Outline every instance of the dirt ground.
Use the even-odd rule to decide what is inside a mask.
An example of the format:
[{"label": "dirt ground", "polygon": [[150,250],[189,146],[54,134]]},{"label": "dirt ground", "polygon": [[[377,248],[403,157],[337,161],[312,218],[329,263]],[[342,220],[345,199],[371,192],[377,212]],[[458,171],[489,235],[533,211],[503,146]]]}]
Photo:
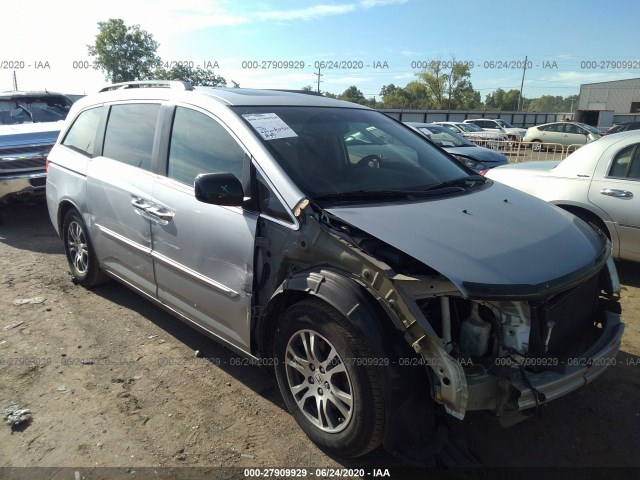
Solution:
[{"label": "dirt ground", "polygon": [[[115,282],[90,291],[72,284],[61,243],[50,224],[45,205],[14,205],[5,209],[0,231],[0,410],[13,400],[31,411],[33,418],[26,427],[15,429],[0,423],[0,467],[192,467],[395,467],[400,463],[380,449],[352,462],[328,456],[309,441],[286,410],[269,370],[243,364],[241,358],[201,335]],[[469,413],[463,423],[450,419],[453,434],[487,466],[640,466],[640,264],[617,263],[623,287],[622,306],[626,329],[616,365],[597,381],[576,392],[542,407],[537,416],[506,430],[496,420],[486,413]],[[29,300],[36,303],[15,304],[17,300]]]}]

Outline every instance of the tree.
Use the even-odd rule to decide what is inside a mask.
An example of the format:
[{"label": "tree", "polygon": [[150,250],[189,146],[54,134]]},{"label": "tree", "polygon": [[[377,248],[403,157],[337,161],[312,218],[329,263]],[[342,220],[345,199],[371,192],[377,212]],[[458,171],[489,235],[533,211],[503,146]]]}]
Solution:
[{"label": "tree", "polygon": [[[499,88],[486,96],[485,103],[486,108],[489,108],[499,110],[516,111],[518,106],[519,92],[517,89],[513,89],[506,91],[501,88]],[[523,97],[523,105],[530,100]]]},{"label": "tree", "polygon": [[364,104],[366,103],[366,99],[361,91],[355,86],[349,86],[339,97],[339,99],[355,103]]},{"label": "tree", "polygon": [[447,108],[445,104],[445,93],[447,90],[447,75],[443,70],[441,62],[433,62],[427,69],[417,74],[418,78],[424,83],[432,100],[432,108],[439,109]]},{"label": "tree", "polygon": [[430,94],[424,83],[417,81],[411,81],[404,88],[398,87],[393,84],[385,85],[382,88],[380,94],[383,100],[383,108],[400,108],[423,109],[429,108],[430,98]]},{"label": "tree", "polygon": [[160,57],[155,54],[159,45],[147,31],[140,29],[139,25],[125,26],[123,19],[110,19],[105,22],[98,22],[99,32],[96,36],[94,45],[87,45],[89,56],[96,57],[95,65],[106,73],[107,80],[115,83],[136,80],[145,80],[153,77],[153,71],[160,66]]},{"label": "tree", "polygon": [[303,87],[302,86],[301,91],[306,92],[314,92],[316,91],[311,85],[307,85]]},{"label": "tree", "polygon": [[[475,91],[470,80],[471,73],[469,65],[463,62],[456,61],[453,55],[450,62],[432,62],[427,69],[417,74],[420,81],[424,83],[430,95],[430,100],[431,108],[438,109],[469,109],[478,108],[481,103],[481,98],[479,92]],[[446,71],[445,66],[450,63],[452,67]]]},{"label": "tree", "polygon": [[544,96],[531,100],[529,107],[529,110],[539,112],[557,112],[564,111],[564,100],[562,96],[543,95]]},{"label": "tree", "polygon": [[195,86],[226,86],[226,80],[221,76],[215,74],[213,70],[205,70],[199,67],[194,68],[187,65],[175,64],[169,71],[163,68],[159,68],[154,71],[153,76],[154,79],[163,80],[184,80]]}]

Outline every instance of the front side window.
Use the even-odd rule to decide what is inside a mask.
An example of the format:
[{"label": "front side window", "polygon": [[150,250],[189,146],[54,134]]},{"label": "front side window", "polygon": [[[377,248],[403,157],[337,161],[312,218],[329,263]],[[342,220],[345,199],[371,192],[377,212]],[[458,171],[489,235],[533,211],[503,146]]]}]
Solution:
[{"label": "front side window", "polygon": [[170,143],[167,176],[188,185],[193,185],[195,177],[202,173],[233,173],[238,179],[242,181],[243,161],[245,155],[244,151],[233,137],[229,134],[225,128],[212,118],[197,111],[177,106],[174,119]]},{"label": "front side window", "polygon": [[98,126],[102,113],[102,107],[97,107],[86,110],[80,113],[67,133],[62,144],[90,157],[93,156],[96,136]]},{"label": "front side window", "polygon": [[263,143],[290,178],[305,194],[312,198],[369,196],[370,201],[381,201],[406,192],[418,195],[443,183],[468,177],[471,173],[459,165],[417,133],[379,112],[362,109],[315,107],[269,107],[265,106],[245,107],[231,107],[254,131],[257,138]]},{"label": "front side window", "polygon": [[118,104],[111,107],[104,140],[103,156],[116,160],[129,165],[151,171],[151,164],[154,138],[160,104]]}]

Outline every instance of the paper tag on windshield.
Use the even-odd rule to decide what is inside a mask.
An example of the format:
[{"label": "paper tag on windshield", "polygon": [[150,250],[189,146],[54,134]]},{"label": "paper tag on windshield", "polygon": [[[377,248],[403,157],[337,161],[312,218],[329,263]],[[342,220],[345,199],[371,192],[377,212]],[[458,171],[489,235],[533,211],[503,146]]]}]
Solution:
[{"label": "paper tag on windshield", "polygon": [[242,116],[244,117],[261,136],[264,140],[271,140],[283,138],[297,137],[297,135],[276,113],[267,113],[265,114],[246,114]]}]

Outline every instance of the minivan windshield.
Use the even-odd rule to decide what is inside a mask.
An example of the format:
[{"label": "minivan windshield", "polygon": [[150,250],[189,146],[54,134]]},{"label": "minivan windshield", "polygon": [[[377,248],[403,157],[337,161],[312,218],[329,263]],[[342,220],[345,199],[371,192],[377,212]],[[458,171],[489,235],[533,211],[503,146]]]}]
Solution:
[{"label": "minivan windshield", "polygon": [[[300,106],[237,106],[232,109],[250,125],[281,167],[305,194],[312,198],[339,198],[369,201],[385,201],[403,196],[432,196],[438,192],[451,193],[451,185],[455,184],[457,191],[480,184],[474,173],[453,160],[418,134],[379,112],[364,109]],[[446,189],[438,190],[438,185],[447,185]],[[472,176],[469,182],[465,185],[465,178]]]}]

